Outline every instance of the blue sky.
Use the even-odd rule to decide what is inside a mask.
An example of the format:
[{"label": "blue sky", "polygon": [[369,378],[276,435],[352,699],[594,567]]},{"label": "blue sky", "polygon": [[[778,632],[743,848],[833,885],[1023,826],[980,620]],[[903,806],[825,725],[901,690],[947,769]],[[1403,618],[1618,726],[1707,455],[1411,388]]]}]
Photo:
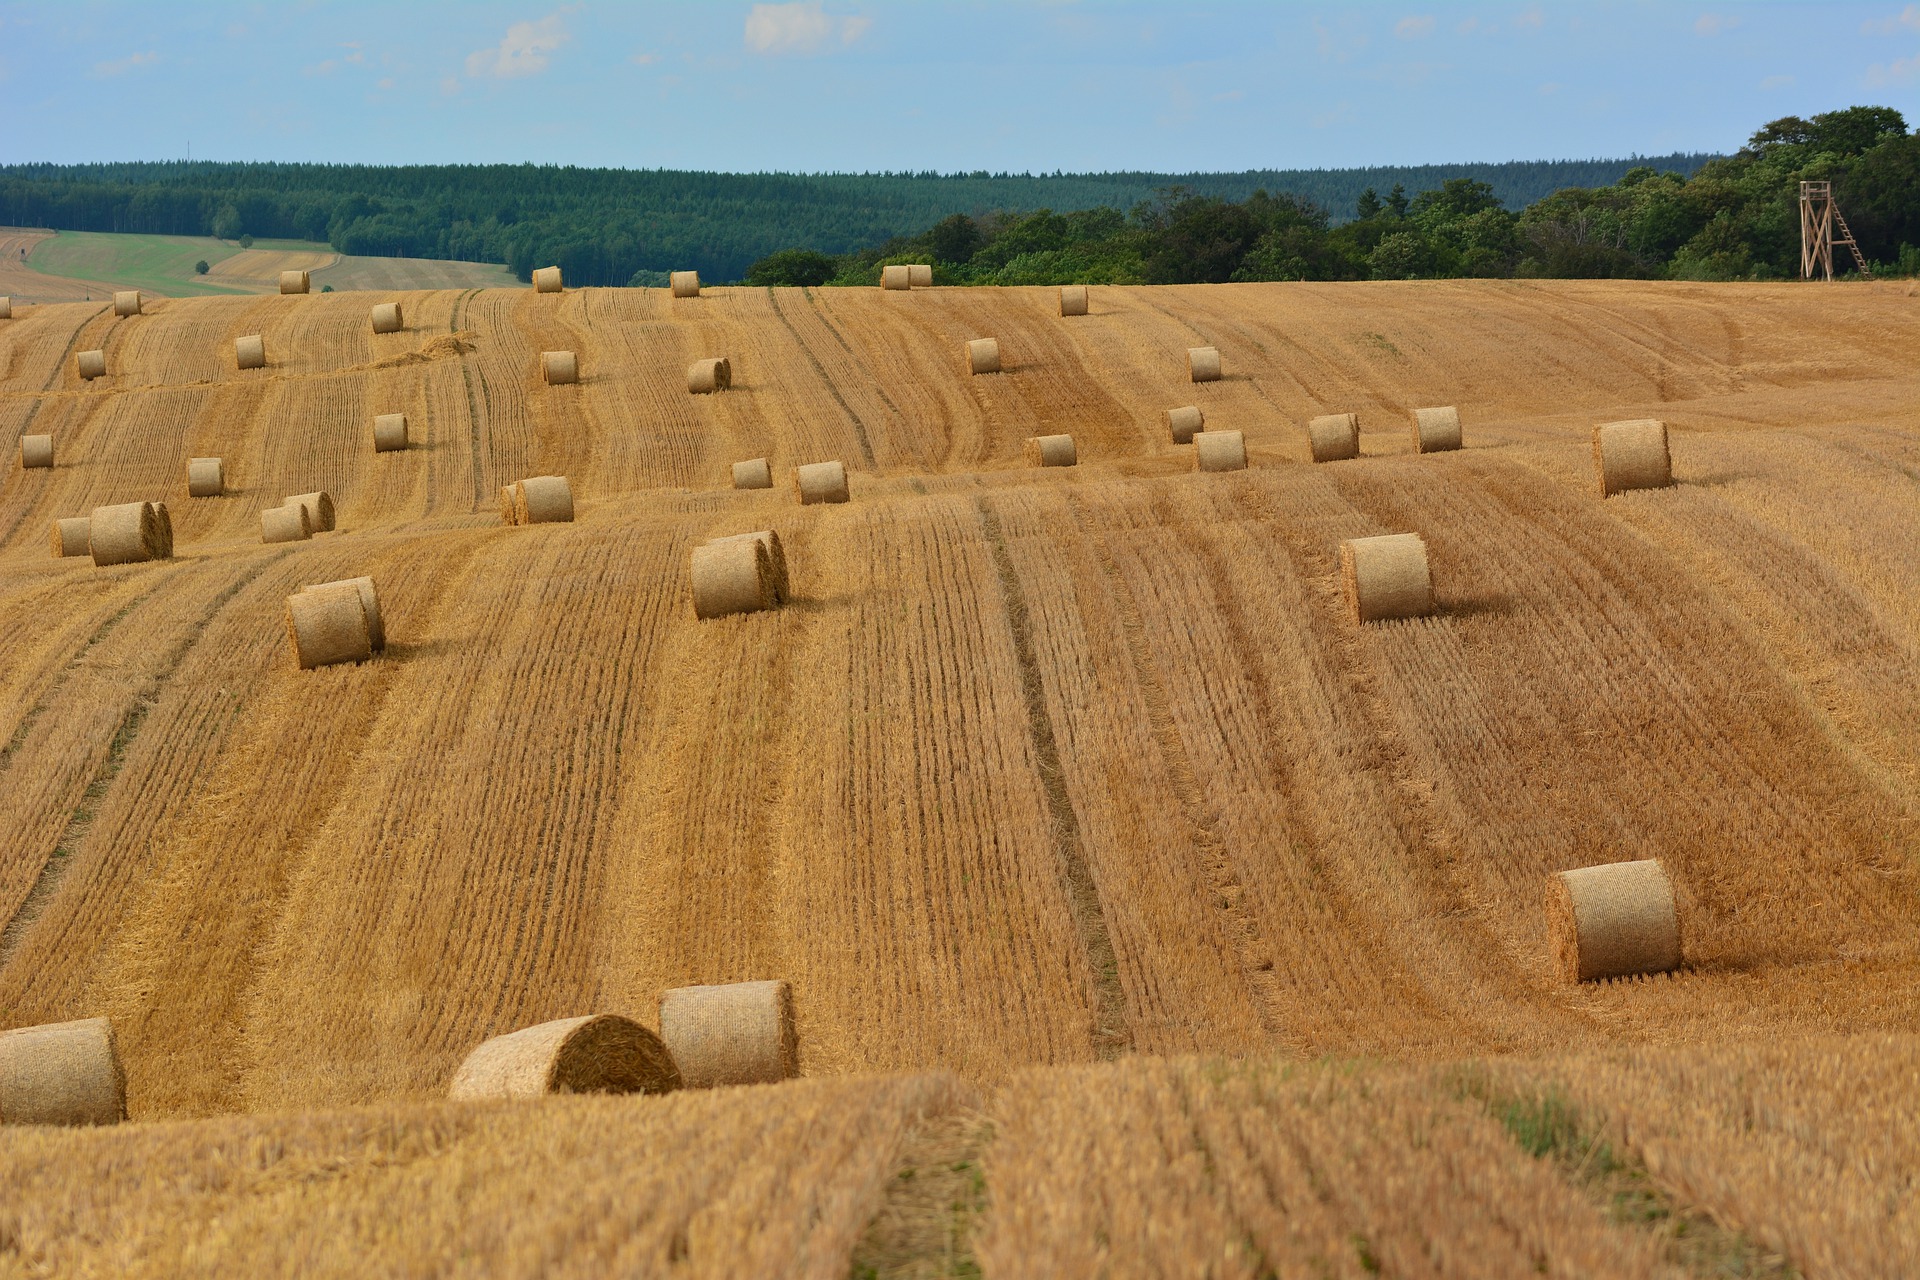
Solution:
[{"label": "blue sky", "polygon": [[1895,106],[1920,125],[1920,4],[1584,0],[1490,3],[1162,3],[1144,0],[803,0],[799,3],[583,2],[446,3],[441,0],[280,0],[274,3],[0,2],[0,162],[194,158],[392,163],[518,161],[732,170],[1226,170],[1601,156],[1732,149],[1767,119],[1864,103]]}]

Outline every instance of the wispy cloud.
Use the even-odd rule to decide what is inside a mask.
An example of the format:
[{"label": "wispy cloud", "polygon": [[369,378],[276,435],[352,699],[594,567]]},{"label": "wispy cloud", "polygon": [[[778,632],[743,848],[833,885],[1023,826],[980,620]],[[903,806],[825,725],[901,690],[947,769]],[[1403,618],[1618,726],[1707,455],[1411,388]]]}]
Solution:
[{"label": "wispy cloud", "polygon": [[1898,59],[1886,64],[1875,64],[1868,69],[1866,76],[1867,83],[1874,88],[1920,80],[1920,54],[1912,57]]},{"label": "wispy cloud", "polygon": [[466,60],[467,75],[474,77],[514,78],[536,74],[547,69],[553,53],[571,39],[562,12],[555,12],[535,22],[522,22],[511,25],[497,47],[475,51]]},{"label": "wispy cloud", "polygon": [[1403,17],[1394,27],[1394,34],[1400,39],[1413,39],[1425,37],[1433,33],[1436,25],[1435,17],[1429,15]]},{"label": "wispy cloud", "polygon": [[662,55],[656,52],[638,52],[630,56],[628,60],[631,64],[639,66],[647,66],[654,65],[662,61]]},{"label": "wispy cloud", "polygon": [[1796,77],[1790,74],[1779,74],[1764,78],[1758,86],[1764,91],[1769,91],[1792,86],[1796,81]]},{"label": "wispy cloud", "polygon": [[1705,37],[1715,37],[1740,25],[1741,19],[1737,17],[1711,13],[1704,13],[1695,21],[1694,28],[1696,34]]},{"label": "wispy cloud", "polygon": [[835,43],[845,47],[860,39],[872,25],[872,18],[854,15],[832,15],[825,12],[820,0],[798,0],[790,4],[754,4],[745,21],[744,38],[747,48],[762,54],[813,54]]},{"label": "wispy cloud", "polygon": [[1545,23],[1544,11],[1537,5],[1525,10],[1515,16],[1512,23],[1517,29],[1526,30],[1539,30],[1543,28]]},{"label": "wispy cloud", "polygon": [[1861,29],[1863,34],[1876,35],[1892,35],[1903,29],[1920,30],[1920,4],[1908,4],[1901,13],[1882,19],[1863,22]]},{"label": "wispy cloud", "polygon": [[160,55],[152,50],[133,54],[120,59],[95,63],[92,69],[93,76],[100,78],[118,76],[138,68],[157,64]]}]

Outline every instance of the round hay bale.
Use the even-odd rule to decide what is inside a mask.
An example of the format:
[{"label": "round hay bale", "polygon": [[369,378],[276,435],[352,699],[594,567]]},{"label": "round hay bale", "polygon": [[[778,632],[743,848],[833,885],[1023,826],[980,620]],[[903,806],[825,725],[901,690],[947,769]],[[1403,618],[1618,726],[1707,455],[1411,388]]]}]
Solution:
[{"label": "round hay bale", "polygon": [[76,353],[76,371],[81,379],[89,381],[105,376],[107,372],[104,350],[92,350]]},{"label": "round hay bale", "polygon": [[1248,463],[1242,431],[1216,431],[1200,431],[1191,438],[1195,448],[1195,469],[1204,472],[1221,472],[1245,469]]},{"label": "round hay bale", "polygon": [[11,296],[5,295],[0,295],[0,319],[12,319],[12,312],[13,300]]},{"label": "round hay bale", "polygon": [[563,291],[562,269],[556,265],[537,269],[532,272],[532,282],[534,290],[539,293],[559,293]]},{"label": "round hay bale", "polygon": [[518,525],[517,506],[517,489],[513,484],[501,488],[500,509],[503,523],[510,526]]},{"label": "round hay bale", "polygon": [[703,985],[671,989],[663,994],[660,1009],[661,1037],[679,1067],[685,1088],[704,1088],[777,1082],[798,1076],[797,1037],[791,988],[785,981],[761,981],[719,985]]},{"label": "round hay bale", "polygon": [[907,268],[909,288],[924,288],[933,286],[933,269],[931,264],[909,264]]},{"label": "round hay bale", "polygon": [[237,367],[242,370],[264,368],[267,363],[263,339],[260,335],[248,335],[235,339],[235,350]]},{"label": "round hay bale", "polygon": [[761,530],[711,539],[707,545],[752,541],[766,548],[772,568],[775,599],[777,603],[784,603],[791,598],[789,584],[787,563],[782,542],[774,530]]},{"label": "round hay bale", "polygon": [[1412,416],[1412,428],[1414,449],[1416,453],[1457,450],[1461,447],[1461,429],[1457,407],[1444,407],[1415,409]]},{"label": "round hay bale", "polygon": [[700,394],[719,392],[731,387],[731,366],[728,357],[697,359],[687,370],[687,384],[690,394]]},{"label": "round hay bale", "polygon": [[1435,602],[1424,541],[1418,534],[1399,534],[1350,539],[1340,545],[1340,564],[1344,589],[1356,619],[1363,623],[1376,620],[1425,616],[1435,612]]},{"label": "round hay bale", "polygon": [[516,523],[523,525],[542,523],[571,522],[575,518],[574,503],[568,480],[562,476],[540,476],[518,481],[515,487]]},{"label": "round hay bale", "polygon": [[404,327],[403,305],[399,302],[388,302],[374,305],[370,311],[371,328],[374,334],[388,334],[402,331]]},{"label": "round hay bale", "polygon": [[1674,889],[1661,861],[1651,859],[1587,867],[1563,872],[1548,878],[1546,901],[1548,930],[1558,975],[1567,983],[1674,970],[1682,963],[1682,940]]},{"label": "round hay bale", "polygon": [[1357,412],[1319,416],[1309,420],[1308,429],[1312,460],[1317,463],[1356,458],[1359,454],[1359,426]]},{"label": "round hay bale", "polygon": [[337,583],[300,591],[286,598],[285,625],[298,669],[307,670],[338,663],[367,661],[374,654],[367,614],[360,590],[352,583]]},{"label": "round hay bale", "polygon": [[51,540],[53,556],[57,558],[85,555],[89,552],[90,521],[87,516],[55,519],[51,526]]},{"label": "round hay bale", "polygon": [[309,272],[305,270],[284,270],[279,275],[279,293],[283,295],[304,295],[310,292],[310,281]]},{"label": "round hay bale", "polygon": [[997,339],[993,338],[983,338],[967,341],[966,349],[970,372],[975,375],[1001,372],[1001,359]]},{"label": "round hay bale", "polygon": [[671,293],[674,298],[691,298],[700,296],[701,286],[698,272],[690,270],[670,272],[670,283]]},{"label": "round hay bale", "polygon": [[1038,467],[1071,467],[1077,464],[1077,453],[1073,437],[1067,433],[1026,438],[1023,449],[1023,455],[1028,465]]},{"label": "round hay bale", "polygon": [[1597,477],[1603,498],[1628,490],[1666,487],[1672,484],[1671,462],[1666,424],[1661,420],[1641,419],[1598,424],[1594,429],[1593,450]]},{"label": "round hay bale", "polygon": [[769,460],[763,457],[732,464],[732,486],[737,489],[769,489],[773,487],[773,481]]},{"label": "round hay bale", "polygon": [[306,509],[311,530],[315,533],[333,531],[336,526],[335,504],[327,491],[316,491],[309,493],[289,496],[283,499],[283,505],[298,505]]},{"label": "round hay bale", "polygon": [[532,1098],[564,1093],[657,1094],[681,1088],[681,1077],[674,1060],[659,1038],[640,1024],[619,1015],[602,1014],[543,1023],[485,1041],[472,1052],[455,1073],[448,1096],[457,1100]]},{"label": "round hay bale", "polygon": [[168,505],[163,501],[153,503],[158,533],[155,559],[170,559],[174,554],[174,532]]},{"label": "round hay bale", "polygon": [[376,453],[406,450],[409,445],[408,420],[404,413],[378,414],[374,421],[374,445]]},{"label": "round hay bale", "polygon": [[1163,411],[1163,421],[1174,444],[1190,444],[1195,435],[1204,430],[1204,413],[1198,406],[1184,406]]},{"label": "round hay bale", "polygon": [[76,1126],[114,1124],[126,1119],[125,1077],[109,1019],[99,1017],[0,1032],[0,1125],[31,1124]]},{"label": "round hay bale", "polygon": [[263,510],[261,514],[262,542],[268,544],[307,540],[311,537],[312,529],[311,519],[308,508],[299,504],[289,504],[281,507]]},{"label": "round hay bale", "polygon": [[799,466],[795,471],[795,481],[801,505],[820,503],[844,503],[850,500],[846,471],[843,463],[837,460]]},{"label": "round hay bale", "polygon": [[215,457],[190,458],[188,470],[188,488],[190,497],[204,497],[221,496],[224,492],[224,470],[223,459]]},{"label": "round hay bale", "polygon": [[1189,348],[1188,353],[1190,378],[1193,383],[1209,382],[1220,380],[1222,373],[1221,357],[1216,347],[1205,347]]},{"label": "round hay bale", "polygon": [[142,314],[142,296],[139,290],[115,292],[113,302],[114,313],[116,317],[128,317]]},{"label": "round hay bale", "polygon": [[89,516],[88,546],[96,566],[146,562],[158,558],[162,545],[159,517],[152,503],[135,502],[98,507]]},{"label": "round hay bale", "polygon": [[376,587],[371,577],[362,577],[304,586],[302,591],[310,591],[339,586],[352,586],[359,594],[368,629],[370,645],[373,652],[382,652],[386,646],[382,614]]},{"label": "round hay bale", "polygon": [[1083,285],[1061,286],[1059,297],[1059,314],[1064,317],[1075,316],[1084,316],[1088,314],[1089,305],[1088,288]]},{"label": "round hay bale", "polygon": [[52,469],[54,459],[52,437],[49,433],[39,435],[24,435],[20,437],[20,448],[21,466],[25,469]]},{"label": "round hay bale", "polygon": [[911,286],[911,271],[907,265],[886,265],[881,270],[881,287],[886,290],[909,290]]},{"label": "round hay bale", "polygon": [[562,385],[575,384],[580,380],[577,355],[571,351],[548,351],[541,354],[541,363],[544,380],[548,385]]},{"label": "round hay bale", "polygon": [[712,542],[692,549],[689,566],[692,598],[697,619],[707,619],[771,609],[778,604],[773,568],[766,546],[752,537]]}]

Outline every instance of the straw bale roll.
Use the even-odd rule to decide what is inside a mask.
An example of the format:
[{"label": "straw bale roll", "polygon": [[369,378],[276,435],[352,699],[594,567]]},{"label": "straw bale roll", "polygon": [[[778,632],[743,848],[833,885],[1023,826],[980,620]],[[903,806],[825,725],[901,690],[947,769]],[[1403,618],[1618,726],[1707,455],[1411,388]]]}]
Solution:
[{"label": "straw bale roll", "polygon": [[1682,940],[1674,889],[1662,863],[1657,858],[1587,867],[1562,872],[1549,878],[1546,899],[1548,930],[1559,977],[1570,982],[1670,971],[1682,963]]},{"label": "straw bale roll", "polygon": [[309,272],[305,270],[284,270],[279,275],[279,293],[283,295],[304,295],[310,292],[310,281]]},{"label": "straw bale roll", "polygon": [[1209,346],[1188,349],[1190,380],[1195,383],[1208,382],[1220,380],[1222,373],[1221,357],[1217,348]]},{"label": "straw bale roll", "polygon": [[98,507],[89,516],[88,547],[96,566],[146,562],[158,558],[162,547],[162,535],[158,516],[151,502],[136,502]]},{"label": "straw bale roll", "polygon": [[532,273],[532,283],[535,291],[539,293],[559,293],[563,291],[562,270],[558,265],[535,269]]},{"label": "straw bale roll", "polygon": [[1417,408],[1412,414],[1412,431],[1415,453],[1458,450],[1462,442],[1461,428],[1457,407]]},{"label": "straw bale roll", "polygon": [[1666,423],[1660,420],[1642,419],[1611,422],[1596,425],[1593,436],[1593,451],[1597,476],[1602,496],[1607,497],[1627,490],[1666,487],[1672,483],[1671,461]]},{"label": "straw bale roll", "polygon": [[449,1088],[449,1097],[458,1100],[529,1098],[568,1093],[659,1094],[680,1088],[682,1081],[675,1062],[659,1037],[636,1022],[618,1015],[604,1014],[551,1021],[490,1039],[476,1048],[459,1067]]},{"label": "straw bale roll", "polygon": [[77,374],[84,380],[90,381],[104,376],[108,373],[103,349],[78,352],[75,357]]},{"label": "straw bale roll", "polygon": [[115,317],[127,317],[142,314],[142,296],[139,290],[115,292],[113,301]]},{"label": "straw bale roll", "polygon": [[546,351],[541,354],[541,362],[544,381],[549,385],[576,384],[579,380],[578,358],[573,351]]},{"label": "straw bale roll", "polygon": [[286,598],[285,623],[296,663],[301,671],[338,663],[366,661],[373,653],[371,633],[360,590],[353,583],[335,583],[300,591]]},{"label": "straw bale roll", "polygon": [[1196,470],[1204,472],[1234,471],[1247,468],[1247,460],[1243,433],[1239,431],[1202,431],[1191,437],[1196,449],[1194,457]]},{"label": "straw bale roll", "polygon": [[933,269],[931,264],[908,264],[909,286],[913,288],[927,288],[933,285]]},{"label": "straw bale roll", "polygon": [[0,319],[8,319],[12,318],[12,308],[13,300],[11,296],[5,295],[0,295]]},{"label": "straw bale roll", "polygon": [[500,508],[503,523],[510,526],[518,525],[517,508],[517,489],[513,484],[501,488]]},{"label": "straw bale roll", "polygon": [[1073,437],[1069,434],[1055,434],[1027,438],[1024,444],[1023,452],[1027,465],[1039,467],[1069,467],[1077,464],[1077,453]]},{"label": "straw bale roll", "polygon": [[404,317],[402,304],[398,302],[389,302],[374,305],[370,311],[371,329],[376,334],[386,334],[400,332],[404,327]]},{"label": "straw bale roll", "polygon": [[575,514],[574,503],[568,480],[563,476],[540,476],[521,480],[515,484],[515,505],[516,523],[523,525],[542,523],[572,522]]},{"label": "straw bale roll", "polygon": [[1059,312],[1062,317],[1088,315],[1089,303],[1087,286],[1082,285],[1061,286],[1059,298]]},{"label": "straw bale roll", "polygon": [[49,433],[37,435],[24,435],[20,437],[20,447],[21,467],[28,469],[48,469],[53,467],[54,458],[52,437]]},{"label": "straw bale roll", "polygon": [[1172,442],[1176,444],[1190,444],[1195,435],[1204,430],[1204,413],[1198,406],[1184,406],[1163,411],[1163,422],[1169,432]]},{"label": "straw bale roll", "polygon": [[237,367],[242,370],[264,368],[267,363],[263,339],[260,335],[246,335],[235,340],[235,350]]},{"label": "straw bale roll", "polygon": [[1359,426],[1357,412],[1317,416],[1309,421],[1308,430],[1312,461],[1317,463],[1356,458],[1359,454]]},{"label": "straw bale roll", "polygon": [[385,649],[385,638],[382,614],[376,587],[371,577],[364,576],[355,578],[304,586],[302,591],[310,591],[339,586],[353,586],[359,594],[366,619],[371,649],[376,653]]},{"label": "straw bale roll", "polygon": [[886,290],[909,290],[911,286],[911,271],[907,265],[886,265],[881,270],[881,287]]},{"label": "straw bale roll", "polygon": [[764,457],[732,464],[732,486],[737,489],[769,489],[773,487],[773,480],[769,460]]},{"label": "straw bale roll", "polygon": [[51,526],[51,540],[53,556],[57,558],[85,555],[89,553],[90,520],[87,516],[55,519]]},{"label": "straw bale roll", "polygon": [[190,458],[188,470],[188,489],[190,497],[206,497],[219,496],[224,493],[224,470],[223,459],[215,457]]},{"label": "straw bale roll", "polygon": [[765,544],[749,538],[718,541],[694,548],[690,557],[690,580],[696,618],[707,619],[774,608],[779,603],[771,559]]},{"label": "straw bale roll", "polygon": [[334,530],[336,526],[334,502],[326,491],[314,492],[289,496],[283,499],[284,505],[297,505],[306,508],[312,531],[316,533]]},{"label": "straw bale roll", "polygon": [[400,451],[409,448],[408,420],[404,413],[377,414],[374,421],[373,439],[376,452]]},{"label": "straw bale roll", "polygon": [[702,985],[671,989],[663,994],[660,1009],[661,1037],[679,1067],[685,1087],[703,1088],[778,1082],[798,1075],[797,1035],[790,985],[783,981],[761,981],[718,985]]},{"label": "straw bale roll", "polygon": [[80,1126],[114,1124],[126,1119],[125,1079],[110,1021],[102,1017],[0,1031],[0,1123]]},{"label": "straw bale roll", "polygon": [[690,394],[700,394],[719,392],[731,387],[731,371],[730,358],[720,357],[697,360],[687,368],[687,384]]},{"label": "straw bale roll", "polygon": [[772,567],[776,602],[784,603],[791,598],[787,563],[782,542],[775,530],[760,530],[751,532],[711,539],[707,545],[752,541],[762,545],[767,551]]},{"label": "straw bale roll", "polygon": [[701,288],[700,278],[696,270],[670,272],[670,286],[672,296],[676,298],[688,298],[700,296]]},{"label": "straw bale roll", "polygon": [[158,533],[155,559],[171,559],[174,553],[174,532],[168,505],[163,501],[153,503]]},{"label": "straw bale roll", "polygon": [[312,525],[308,508],[299,504],[289,504],[281,507],[263,510],[261,514],[262,542],[270,544],[306,540],[311,539]]},{"label": "straw bale roll", "polygon": [[1001,360],[999,347],[996,338],[982,338],[968,341],[966,345],[967,356],[971,373],[976,375],[1001,372]]},{"label": "straw bale roll", "polygon": [[846,503],[850,497],[844,464],[838,460],[803,465],[795,469],[795,480],[800,502],[804,505],[819,503]]},{"label": "straw bale roll", "polygon": [[1350,539],[1340,545],[1340,563],[1344,589],[1356,619],[1363,623],[1376,620],[1425,616],[1435,612],[1435,602],[1424,541],[1418,534],[1399,534]]}]

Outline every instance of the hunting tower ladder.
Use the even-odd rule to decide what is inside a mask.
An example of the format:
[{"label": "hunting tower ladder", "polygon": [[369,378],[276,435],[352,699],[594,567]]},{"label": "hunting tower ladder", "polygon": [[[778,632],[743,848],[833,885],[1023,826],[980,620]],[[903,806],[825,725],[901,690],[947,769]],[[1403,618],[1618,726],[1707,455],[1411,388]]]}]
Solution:
[{"label": "hunting tower ladder", "polygon": [[1828,282],[1833,279],[1833,248],[1843,246],[1850,249],[1862,279],[1871,279],[1870,270],[1844,218],[1833,201],[1830,181],[1802,181],[1800,185],[1801,263],[1802,279],[1813,279],[1817,274]]}]

